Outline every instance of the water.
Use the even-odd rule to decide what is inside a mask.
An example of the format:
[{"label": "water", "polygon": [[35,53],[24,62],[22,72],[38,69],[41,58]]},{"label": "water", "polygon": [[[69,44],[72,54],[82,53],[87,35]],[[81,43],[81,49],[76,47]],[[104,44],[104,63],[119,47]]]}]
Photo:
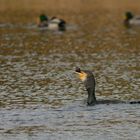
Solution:
[{"label": "water", "polygon": [[1,138],[4,139],[18,139],[16,140],[23,139],[33,139],[38,140],[38,139],[42,140],[49,139],[74,139],[74,140],[78,139],[82,140],[89,139],[121,139],[119,140],[128,139],[139,139],[139,112],[136,110],[139,110],[139,106],[125,105],[101,105],[93,107],[82,106],[76,102],[75,104],[65,107],[57,109],[49,109],[45,106],[32,107],[28,108],[20,109],[15,108],[11,110],[2,109],[0,114],[1,122]]},{"label": "water", "polygon": [[[139,140],[140,136],[140,105],[121,104],[111,105],[99,105],[92,107],[87,107],[85,101],[87,97],[85,88],[76,75],[74,71],[76,66],[86,69],[92,70],[96,79],[96,91],[97,99],[118,99],[127,101],[130,100],[140,100],[140,66],[139,62],[140,58],[140,28],[138,27],[127,29],[122,25],[123,14],[128,8],[136,13],[140,13],[138,6],[140,3],[136,0],[132,5],[131,1],[119,3],[115,0],[102,4],[96,0],[92,1],[88,0],[86,4],[79,0],[76,0],[76,4],[72,1],[70,5],[61,1],[56,10],[52,8],[45,9],[46,7],[42,5],[42,0],[37,7],[37,1],[29,8],[23,1],[15,4],[9,3],[5,7],[5,2],[1,1],[0,21],[0,140],[50,140],[60,139],[61,140],[67,139],[78,140],[94,139],[107,140]],[[36,27],[36,19],[42,10],[52,16],[56,15],[63,18],[68,22],[67,31],[63,33],[59,32],[41,31]],[[73,5],[80,6],[81,10],[75,8]],[[18,4],[22,4],[24,8],[20,9]],[[5,9],[10,6],[10,12]],[[66,11],[62,12],[63,7]],[[54,1],[48,4],[52,5]]]}]

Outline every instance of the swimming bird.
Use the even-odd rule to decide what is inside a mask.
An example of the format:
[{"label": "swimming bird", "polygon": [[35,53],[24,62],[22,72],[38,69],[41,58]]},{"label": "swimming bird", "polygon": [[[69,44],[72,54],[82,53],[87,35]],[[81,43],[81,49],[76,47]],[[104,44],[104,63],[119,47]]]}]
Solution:
[{"label": "swimming bird", "polygon": [[48,17],[44,14],[41,14],[39,17],[39,22],[38,27],[47,27],[48,25],[48,21],[49,21]]},{"label": "swimming bird", "polygon": [[49,22],[48,27],[50,29],[54,30],[65,31],[66,29],[66,22],[62,19],[60,19],[56,17],[52,17]]},{"label": "swimming bird", "polygon": [[93,73],[91,71],[85,70],[82,71],[80,68],[76,68],[76,72],[79,76],[80,79],[84,84],[88,93],[87,104],[89,105],[93,105],[97,103],[96,97],[95,94],[95,79]]},{"label": "swimming bird", "polygon": [[125,13],[125,17],[124,24],[128,27],[132,26],[133,25],[140,25],[140,16],[135,16],[130,12],[129,11]]},{"label": "swimming bird", "polygon": [[66,29],[66,22],[62,19],[56,18],[58,17],[52,17],[50,20],[45,14],[41,14],[39,18],[40,20],[39,25],[38,26],[42,28],[44,28],[44,27],[48,29],[48,30],[59,31],[65,31]]},{"label": "swimming bird", "polygon": [[140,101],[131,101],[129,102],[117,100],[99,100],[99,102],[96,98],[95,93],[95,85],[96,85],[94,76],[92,72],[88,70],[81,70],[81,69],[77,67],[75,71],[78,75],[80,79],[84,84],[88,94],[87,103],[87,105],[103,104],[112,104],[123,103],[136,104],[140,104]]}]

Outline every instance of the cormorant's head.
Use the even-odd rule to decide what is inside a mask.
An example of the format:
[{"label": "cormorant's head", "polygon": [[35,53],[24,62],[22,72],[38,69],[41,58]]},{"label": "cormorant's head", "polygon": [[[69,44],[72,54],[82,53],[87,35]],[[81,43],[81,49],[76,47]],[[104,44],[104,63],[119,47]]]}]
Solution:
[{"label": "cormorant's head", "polygon": [[81,73],[81,69],[78,67],[77,66],[75,70],[77,73]]},{"label": "cormorant's head", "polygon": [[40,20],[41,22],[46,21],[48,21],[48,17],[44,14],[41,14],[40,16]]},{"label": "cormorant's head", "polygon": [[83,71],[80,71],[82,70],[78,67],[76,67],[75,71],[78,75],[81,81],[85,81],[87,78],[87,73]]},{"label": "cormorant's head", "polygon": [[132,13],[128,11],[128,12],[125,13],[126,19],[127,20],[129,20],[133,18],[134,17]]}]

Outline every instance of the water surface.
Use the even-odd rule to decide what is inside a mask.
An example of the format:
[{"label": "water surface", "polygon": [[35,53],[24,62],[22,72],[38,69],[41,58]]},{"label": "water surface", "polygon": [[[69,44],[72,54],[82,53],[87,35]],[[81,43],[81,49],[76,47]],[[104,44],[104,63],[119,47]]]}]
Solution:
[{"label": "water surface", "polygon": [[[140,27],[133,27],[128,29],[123,26],[123,14],[128,9],[140,14],[138,7],[140,3],[138,0],[134,0],[133,4],[129,0],[126,4],[125,0],[120,3],[116,0],[111,1],[109,0],[105,3],[95,0],[94,1],[88,0],[85,5],[85,1],[76,0],[76,5],[72,0],[71,4],[67,3],[61,0],[56,10],[51,7],[54,1],[50,2],[46,8],[41,0],[37,7],[38,2],[25,1],[17,2],[16,5],[0,0],[1,4],[0,17],[0,140],[29,140],[33,139],[38,140],[53,140],[58,139],[62,140],[69,139],[78,140],[95,139],[106,140],[110,139],[117,140],[139,140],[140,134],[140,105],[119,104],[115,105],[99,105],[91,107],[87,107],[85,101],[87,97],[85,88],[77,77],[74,72],[75,67],[78,66],[84,69],[89,69],[93,71],[96,79],[96,91],[97,99],[118,99],[127,101],[130,100],[140,100],[140,62]],[[50,16],[57,16],[63,18],[68,22],[67,31],[63,33],[59,32],[41,31],[37,28],[36,23],[37,16],[43,11]],[[18,5],[23,4],[22,10]],[[33,6],[28,6],[32,2]]]}]

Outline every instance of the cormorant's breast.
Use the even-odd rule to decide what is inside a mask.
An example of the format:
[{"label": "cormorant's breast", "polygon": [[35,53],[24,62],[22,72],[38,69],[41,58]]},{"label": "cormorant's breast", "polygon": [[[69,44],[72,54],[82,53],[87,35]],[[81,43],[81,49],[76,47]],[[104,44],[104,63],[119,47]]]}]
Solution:
[{"label": "cormorant's breast", "polygon": [[95,88],[95,80],[94,76],[91,71],[85,71],[83,72],[87,73],[87,77],[85,81],[84,82],[85,86],[87,89],[90,88]]}]

